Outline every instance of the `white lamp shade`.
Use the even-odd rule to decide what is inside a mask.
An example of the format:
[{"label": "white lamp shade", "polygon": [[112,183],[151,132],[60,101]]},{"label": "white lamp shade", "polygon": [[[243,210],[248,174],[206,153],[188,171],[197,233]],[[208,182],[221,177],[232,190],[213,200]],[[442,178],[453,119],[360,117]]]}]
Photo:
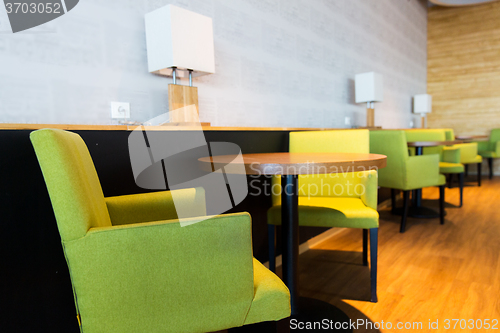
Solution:
[{"label": "white lamp shade", "polygon": [[428,113],[432,112],[432,96],[428,94],[418,94],[420,95],[415,95],[413,101],[413,109],[414,113]]},{"label": "white lamp shade", "polygon": [[[154,73],[164,75],[171,76],[173,67],[184,70],[188,69],[193,70],[193,76],[198,76],[215,73],[214,47],[213,34],[213,26],[211,18],[181,8],[173,5],[167,5],[146,14],[145,19],[148,62],[148,71]],[[188,75],[187,71],[178,71],[177,75],[183,77]]]},{"label": "white lamp shade", "polygon": [[368,73],[355,74],[355,97],[356,103],[373,102],[379,102],[383,101],[383,75],[373,72],[366,72]]}]

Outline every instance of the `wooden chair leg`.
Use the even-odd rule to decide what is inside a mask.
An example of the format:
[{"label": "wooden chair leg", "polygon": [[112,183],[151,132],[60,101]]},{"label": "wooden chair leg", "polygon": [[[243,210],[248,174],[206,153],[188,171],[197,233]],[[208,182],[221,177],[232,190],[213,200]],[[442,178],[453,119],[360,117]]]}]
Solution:
[{"label": "wooden chair leg", "polygon": [[363,265],[366,266],[368,265],[368,231],[367,229],[363,229]]},{"label": "wooden chair leg", "polygon": [[488,158],[489,172],[489,179],[492,179],[493,175],[493,158]]},{"label": "wooden chair leg", "polygon": [[445,187],[446,186],[442,185],[440,186],[439,187],[440,194],[439,198],[440,214],[440,224],[444,224],[444,219],[445,211],[444,207],[445,197]]},{"label": "wooden chair leg", "polygon": [[482,173],[481,168],[482,170],[482,163],[477,163],[477,178],[478,186],[481,186],[481,181]]},{"label": "wooden chair leg", "polygon": [[448,188],[451,188],[452,186],[453,178],[453,174],[448,174]]},{"label": "wooden chair leg", "polygon": [[396,191],[395,189],[391,189],[391,213],[394,214],[395,214],[396,204]]},{"label": "wooden chair leg", "polygon": [[275,232],[276,228],[275,225],[269,224],[268,225],[268,242],[269,262],[269,268],[272,272],[276,273],[276,263],[275,244]]},{"label": "wooden chair leg", "polygon": [[464,173],[460,173],[459,176],[459,180],[460,198],[460,202],[459,207],[462,207],[463,205],[463,197],[464,179]]},{"label": "wooden chair leg", "polygon": [[410,191],[403,191],[403,212],[402,216],[400,229],[400,233],[404,233],[405,231],[407,217],[408,213],[409,205],[409,195]]},{"label": "wooden chair leg", "polygon": [[377,271],[378,249],[378,228],[371,228],[370,231],[370,258],[371,290],[371,302],[378,303],[377,290]]},{"label": "wooden chair leg", "polygon": [[465,175],[467,178],[468,174],[468,164],[466,164],[464,165],[465,171]]}]

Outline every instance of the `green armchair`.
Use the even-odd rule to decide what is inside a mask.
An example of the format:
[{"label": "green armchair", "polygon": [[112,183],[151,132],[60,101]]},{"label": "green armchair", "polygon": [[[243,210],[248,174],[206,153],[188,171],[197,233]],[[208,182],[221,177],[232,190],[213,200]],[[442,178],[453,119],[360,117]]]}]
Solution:
[{"label": "green armchair", "polygon": [[410,191],[432,186],[439,186],[440,192],[440,223],[444,225],[444,185],[446,181],[444,176],[439,173],[439,156],[435,154],[431,155],[409,156],[405,132],[397,130],[380,130],[376,131],[370,131],[370,153],[387,155],[387,166],[378,171],[378,184],[382,187],[390,188],[392,193],[392,211],[395,212],[396,208],[395,191],[399,190],[403,191],[403,209],[400,228],[401,233],[405,232],[409,206],[409,197]]},{"label": "green armchair", "polygon": [[[455,149],[455,148],[460,150],[460,163],[464,165],[465,169],[465,176],[468,176],[468,166],[471,164],[477,164],[477,180],[478,186],[481,186],[481,176],[482,156],[478,154],[478,142],[472,142],[470,143],[464,143],[456,144],[450,147],[446,147],[443,149]],[[448,141],[455,141],[454,129],[443,129],[445,133],[446,139]]]},{"label": "green armchair", "polygon": [[59,130],[44,129],[30,133],[30,137],[42,170],[53,207],[72,283],[77,315],[81,331],[86,333],[99,332],[200,332],[215,331],[265,321],[277,321],[290,315],[289,291],[280,279],[252,257],[251,230],[251,219],[248,213],[230,214],[206,217],[204,192],[202,188],[177,190],[175,199],[192,205],[192,217],[187,218],[196,223],[182,227],[177,219],[171,191],[105,198],[90,155],[83,140],[76,134]]},{"label": "green armchair", "polygon": [[500,158],[500,128],[496,129],[492,129],[490,134],[489,141],[477,141],[478,147],[478,153],[484,158],[488,158],[489,174],[489,179],[492,179],[493,175],[493,158]]},{"label": "green armchair", "polygon": [[[426,147],[422,150],[424,155],[437,154],[439,157],[439,169],[440,173],[449,175],[449,186],[451,189],[452,179],[454,174],[457,174],[459,179],[459,186],[460,196],[459,207],[462,207],[463,203],[464,175],[465,168],[463,164],[461,164],[461,149],[455,146],[438,146],[434,147]],[[445,130],[441,129],[411,129],[405,131],[407,142],[422,141],[447,141]]]}]

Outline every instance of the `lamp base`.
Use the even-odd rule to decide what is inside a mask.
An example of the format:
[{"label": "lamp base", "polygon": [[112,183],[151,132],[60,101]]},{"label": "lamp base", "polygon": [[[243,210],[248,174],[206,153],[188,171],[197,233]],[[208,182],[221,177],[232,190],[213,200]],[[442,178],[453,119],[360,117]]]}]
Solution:
[{"label": "lamp base", "polygon": [[168,94],[170,123],[195,123],[199,122],[199,117],[198,96],[197,87],[188,86],[173,84],[168,84]]},{"label": "lamp base", "polygon": [[426,128],[426,117],[424,113],[421,117],[421,128]]},{"label": "lamp base", "polygon": [[375,113],[375,109],[373,108],[367,108],[367,125],[366,125],[368,128],[373,127],[375,126],[374,122],[375,118],[374,111]]}]

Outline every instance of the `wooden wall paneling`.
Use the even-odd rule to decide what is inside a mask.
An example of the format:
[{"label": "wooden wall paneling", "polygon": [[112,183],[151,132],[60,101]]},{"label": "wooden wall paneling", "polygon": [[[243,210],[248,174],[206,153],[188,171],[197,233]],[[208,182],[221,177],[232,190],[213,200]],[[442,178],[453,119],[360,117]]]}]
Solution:
[{"label": "wooden wall paneling", "polygon": [[[433,112],[428,115],[428,127],[449,127],[454,128],[456,134],[489,134],[491,128],[500,128],[500,2],[493,2],[481,5],[462,7],[445,7],[435,6],[428,9],[428,93],[433,96]],[[499,163],[497,170],[500,171]]]}]

